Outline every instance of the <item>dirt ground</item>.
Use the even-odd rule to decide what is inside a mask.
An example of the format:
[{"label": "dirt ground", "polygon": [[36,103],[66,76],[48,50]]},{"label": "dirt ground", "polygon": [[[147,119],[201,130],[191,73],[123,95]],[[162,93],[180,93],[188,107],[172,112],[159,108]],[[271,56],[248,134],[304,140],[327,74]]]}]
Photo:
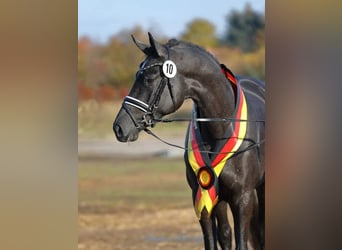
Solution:
[{"label": "dirt ground", "polygon": [[196,219],[192,207],[185,209],[161,209],[158,211],[151,211],[139,209],[134,209],[131,211],[119,211],[115,213],[99,214],[80,214],[79,219],[79,240],[78,249],[97,250],[104,250],[125,249],[129,250],[138,249],[182,249],[186,250],[191,249],[203,249],[200,227]]},{"label": "dirt ground", "polygon": [[90,160],[79,160],[79,215],[78,219],[79,231],[78,250],[107,250],[122,249],[126,250],[141,249],[203,249],[201,229],[192,206],[190,189],[187,187],[182,159],[156,158],[126,160],[128,159]]}]

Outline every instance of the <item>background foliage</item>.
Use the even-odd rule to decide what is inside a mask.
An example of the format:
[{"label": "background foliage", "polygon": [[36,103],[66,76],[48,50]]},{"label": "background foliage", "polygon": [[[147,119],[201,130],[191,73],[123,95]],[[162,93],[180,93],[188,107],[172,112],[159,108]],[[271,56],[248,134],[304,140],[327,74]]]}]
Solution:
[{"label": "background foliage", "polygon": [[[134,34],[137,39],[147,42],[147,31],[138,26],[128,29],[123,30],[112,36],[107,43],[103,44],[98,43],[87,37],[80,37],[78,44],[78,85],[79,101],[93,99],[100,101],[112,100],[119,99],[126,95],[134,79],[139,64],[144,59],[144,55],[135,46],[131,40],[130,34]],[[244,10],[240,11],[233,11],[227,14],[226,23],[226,31],[219,37],[216,33],[216,27],[210,22],[201,18],[197,18],[189,22],[178,39],[194,43],[203,47],[214,55],[221,62],[225,64],[236,74],[241,74],[265,80],[265,55],[264,36],[265,28],[264,15],[256,12],[252,9],[250,5],[246,5]],[[161,42],[165,42],[170,38],[166,37],[158,37],[158,33],[153,35]]]},{"label": "background foliage", "polygon": [[225,35],[224,33],[223,42],[230,46],[235,47],[239,47],[245,52],[252,52],[259,48],[264,41],[263,37],[265,29],[265,24],[264,15],[257,13],[252,9],[250,5],[246,5],[245,9],[241,12],[233,11],[227,17],[227,29]]}]

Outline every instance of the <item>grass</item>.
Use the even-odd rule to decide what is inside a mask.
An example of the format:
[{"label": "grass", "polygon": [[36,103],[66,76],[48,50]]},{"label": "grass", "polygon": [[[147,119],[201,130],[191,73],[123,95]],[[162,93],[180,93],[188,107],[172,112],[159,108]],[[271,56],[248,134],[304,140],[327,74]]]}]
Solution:
[{"label": "grass", "polygon": [[121,160],[79,161],[79,208],[81,212],[104,213],[108,213],[122,209],[138,208],[145,209],[171,208],[178,207],[187,207],[191,206],[191,191],[186,182],[184,161],[180,159],[174,160],[158,158],[138,160]]},{"label": "grass", "polygon": [[79,160],[79,211],[78,223],[79,227],[78,250],[106,250],[123,249],[127,250],[148,249],[163,249],[167,250],[176,249],[203,249],[200,225],[197,220],[192,204],[191,191],[186,182],[184,162],[180,159],[149,158],[137,160],[112,160],[106,159],[98,160]]}]

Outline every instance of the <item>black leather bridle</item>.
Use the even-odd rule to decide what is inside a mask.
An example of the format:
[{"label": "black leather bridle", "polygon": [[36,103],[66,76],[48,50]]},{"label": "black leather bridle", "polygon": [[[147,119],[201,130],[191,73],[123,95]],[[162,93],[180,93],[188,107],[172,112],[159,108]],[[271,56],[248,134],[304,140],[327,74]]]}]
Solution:
[{"label": "black leather bridle", "polygon": [[[157,120],[155,117],[155,110],[158,109],[161,97],[166,85],[167,85],[173,105],[175,112],[175,106],[173,89],[169,78],[163,73],[162,69],[163,63],[159,62],[160,63],[155,63],[139,69],[137,75],[141,72],[145,71],[148,69],[159,66],[162,78],[152,99],[151,103],[146,103],[138,99],[131,96],[127,96],[124,98],[122,106],[129,116],[137,129],[144,129],[148,127],[152,127],[156,124]],[[129,106],[133,107],[143,112],[143,116],[141,120],[136,120],[128,107]],[[168,54],[168,60],[170,60],[170,52],[168,47],[166,47]]]}]

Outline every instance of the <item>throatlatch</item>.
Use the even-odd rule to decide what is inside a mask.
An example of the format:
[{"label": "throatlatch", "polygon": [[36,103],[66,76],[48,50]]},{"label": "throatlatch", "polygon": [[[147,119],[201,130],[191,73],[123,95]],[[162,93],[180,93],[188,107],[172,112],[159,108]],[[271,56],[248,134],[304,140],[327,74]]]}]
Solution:
[{"label": "throatlatch", "polygon": [[187,146],[186,160],[187,160],[197,177],[198,183],[197,193],[194,199],[194,208],[197,216],[200,220],[203,209],[207,210],[209,216],[210,216],[215,205],[218,203],[219,193],[218,179],[227,160],[232,157],[239,148],[245,137],[247,129],[247,123],[238,120],[247,120],[247,106],[244,94],[241,87],[232,72],[223,65],[221,65],[222,71],[231,83],[236,93],[236,105],[234,113],[237,120],[232,122],[233,131],[225,143],[217,152],[229,152],[225,154],[219,153],[211,160],[202,145],[202,139],[197,120],[196,106],[194,107],[193,114],[193,118],[189,125],[186,138]]}]

